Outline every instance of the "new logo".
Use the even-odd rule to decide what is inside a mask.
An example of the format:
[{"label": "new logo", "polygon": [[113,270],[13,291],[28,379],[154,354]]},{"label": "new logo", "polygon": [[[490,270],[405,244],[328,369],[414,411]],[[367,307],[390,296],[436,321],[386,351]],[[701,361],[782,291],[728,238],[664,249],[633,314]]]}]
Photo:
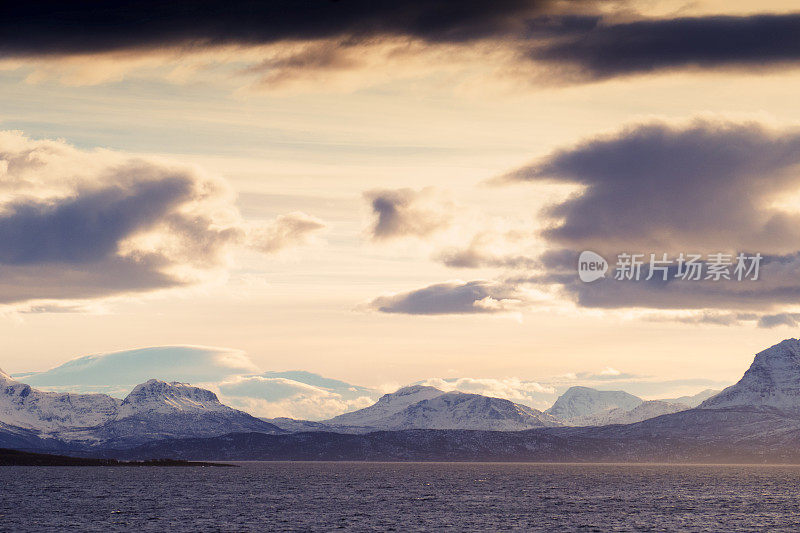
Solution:
[{"label": "new logo", "polygon": [[578,260],[578,275],[582,282],[591,282],[604,277],[608,269],[608,263],[603,257],[596,253],[591,251],[582,251]]}]

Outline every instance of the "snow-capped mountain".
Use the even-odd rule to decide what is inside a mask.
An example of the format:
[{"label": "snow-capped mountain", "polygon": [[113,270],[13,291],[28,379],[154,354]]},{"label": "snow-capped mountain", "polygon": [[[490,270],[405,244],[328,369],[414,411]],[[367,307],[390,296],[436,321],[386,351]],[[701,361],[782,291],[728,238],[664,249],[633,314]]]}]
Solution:
[{"label": "snow-capped mountain", "polygon": [[535,428],[561,425],[555,418],[532,408],[503,399],[458,392],[450,392],[409,405],[404,409],[381,420],[373,421],[373,425],[382,429],[468,429],[502,431],[517,431]]},{"label": "snow-capped mountain", "polygon": [[146,382],[136,386],[121,403],[118,419],[133,416],[140,416],[146,414],[167,414],[193,412],[225,412],[234,411],[230,407],[224,406],[213,392],[184,383],[176,382],[169,383],[159,380],[151,379]]},{"label": "snow-capped mountain", "polygon": [[714,409],[744,406],[773,408],[792,416],[800,416],[800,339],[791,338],[783,341],[757,354],[752,364],[739,381],[701,404],[700,409]]},{"label": "snow-capped mountain", "polygon": [[100,393],[123,399],[137,385],[154,376],[165,381],[190,382],[215,391],[225,404],[258,416],[282,416],[317,420],[327,418],[372,404],[380,397],[380,391],[301,370],[262,372],[246,353],[234,349],[192,345],[173,345],[142,348],[78,357],[48,370],[15,374],[15,379],[45,391],[81,393]]},{"label": "snow-capped mountain", "polygon": [[178,382],[168,383],[153,379],[135,387],[121,404],[117,416],[102,426],[91,430],[89,436],[108,445],[115,445],[121,442],[126,445],[164,438],[191,437],[207,437],[237,432],[255,432],[278,433],[283,432],[274,425],[222,404],[213,392]]},{"label": "snow-capped mountain", "polygon": [[419,385],[415,385],[402,388],[393,393],[383,395],[374,405],[358,410],[340,415],[325,421],[326,424],[345,426],[378,427],[379,423],[388,417],[403,410],[413,404],[442,395],[444,392],[434,387]]},{"label": "snow-capped mountain", "polygon": [[329,427],[338,426],[358,426],[354,429],[372,428],[386,430],[409,429],[475,429],[509,431],[560,425],[554,418],[532,408],[514,403],[508,400],[458,392],[445,393],[433,387],[418,385],[414,385],[383,396],[372,406],[336,417],[325,422]]},{"label": "snow-capped mountain", "polygon": [[[584,461],[755,462],[800,463],[800,395],[795,393],[800,386],[800,342],[790,339],[757,355],[752,365],[740,382],[696,408],[649,417],[660,402],[641,402],[624,412],[631,416],[638,410],[650,418],[636,423],[581,427],[541,427],[522,432],[485,432],[481,431],[408,429],[399,431],[372,432],[347,438],[327,432],[305,433],[279,437],[264,435],[154,442],[131,452],[133,458],[172,456],[203,459],[318,460],[456,460]],[[389,417],[395,424],[409,413],[413,420],[438,420],[441,410],[432,407],[445,402],[445,394],[410,405]],[[586,391],[578,391],[582,397],[589,395]]]},{"label": "snow-capped mountain", "polygon": [[616,408],[593,415],[569,418],[569,425],[578,426],[600,426],[614,424],[631,424],[666,414],[674,413],[686,410],[690,408],[684,404],[672,403],[659,400],[653,400],[649,401],[644,401],[632,409],[628,410],[621,408]]},{"label": "snow-capped mountain", "polygon": [[185,384],[150,380],[138,386],[122,401],[103,394],[84,394],[43,392],[15,380],[4,373],[0,373],[0,424],[5,433],[21,434],[71,443],[98,445],[134,445],[154,439],[185,437],[208,437],[235,432],[256,432],[281,433],[280,428],[222,404],[212,392]]},{"label": "snow-capped mountain", "polygon": [[580,425],[572,422],[604,414],[617,408],[628,412],[643,403],[642,399],[623,391],[601,391],[587,387],[579,386],[571,387],[554,402],[556,403],[544,412],[554,417],[564,423],[570,425]]},{"label": "snow-capped mountain", "polygon": [[119,412],[121,401],[103,394],[83,394],[44,392],[17,381],[4,372],[0,371],[0,422],[9,426],[35,431],[44,435],[50,435],[66,430],[99,426],[113,419]]}]

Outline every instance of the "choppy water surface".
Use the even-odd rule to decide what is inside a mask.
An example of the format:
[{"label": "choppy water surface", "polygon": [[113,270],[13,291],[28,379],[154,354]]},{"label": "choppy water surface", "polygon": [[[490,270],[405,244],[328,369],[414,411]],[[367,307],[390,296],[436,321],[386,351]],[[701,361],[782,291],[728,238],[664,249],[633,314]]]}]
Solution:
[{"label": "choppy water surface", "polygon": [[305,531],[341,529],[359,531],[414,531],[437,530],[468,531],[530,530],[549,531],[800,531],[800,467],[761,466],[568,465],[514,464],[280,463],[239,463],[241,468],[192,468],[0,467],[0,531]]}]

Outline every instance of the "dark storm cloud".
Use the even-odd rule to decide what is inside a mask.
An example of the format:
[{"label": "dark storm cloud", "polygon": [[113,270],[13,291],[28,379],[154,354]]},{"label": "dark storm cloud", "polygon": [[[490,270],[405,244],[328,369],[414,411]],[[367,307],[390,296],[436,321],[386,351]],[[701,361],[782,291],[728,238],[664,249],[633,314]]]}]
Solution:
[{"label": "dark storm cloud", "polygon": [[600,79],[623,75],[689,67],[708,68],[760,68],[798,62],[800,58],[800,14],[758,15],[742,17],[716,16],[654,20],[643,20],[620,24],[591,24],[590,20],[576,27],[563,27],[561,33],[565,37],[553,40],[533,49],[530,58],[578,67],[579,75],[591,79]]},{"label": "dark storm cloud", "polygon": [[4,5],[0,25],[0,51],[7,55],[65,54],[109,51],[130,48],[154,48],[172,45],[262,44],[285,40],[303,40],[338,37],[360,40],[384,36],[410,36],[430,41],[459,42],[500,35],[521,29],[523,20],[555,2],[547,0],[500,0],[489,2],[482,0],[416,0],[401,2],[394,0],[276,0],[260,2],[250,0],[173,2],[128,0],[121,2],[15,2]]},{"label": "dark storm cloud", "polygon": [[396,313],[416,315],[473,314],[507,312],[510,306],[519,301],[515,288],[488,281],[472,281],[470,282],[449,282],[436,284],[408,292],[377,298],[370,303],[371,308],[384,313]]}]

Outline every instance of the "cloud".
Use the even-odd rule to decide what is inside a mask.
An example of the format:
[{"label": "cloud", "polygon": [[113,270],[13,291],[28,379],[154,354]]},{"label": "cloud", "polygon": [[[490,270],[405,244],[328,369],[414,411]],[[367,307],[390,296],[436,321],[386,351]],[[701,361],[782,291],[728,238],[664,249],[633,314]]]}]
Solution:
[{"label": "cloud", "polygon": [[773,205],[782,194],[796,193],[800,185],[800,174],[791,171],[800,163],[800,132],[770,130],[754,122],[739,123],[716,120],[698,119],[688,124],[675,125],[659,122],[632,125],[618,132],[589,139],[571,148],[557,151],[530,165],[509,173],[505,178],[509,180],[572,183],[583,186],[584,190],[563,202],[550,207],[544,214],[554,226],[543,233],[549,241],[577,248],[602,245],[606,250],[688,247],[695,250],[718,251],[719,246],[734,245],[743,249],[774,253],[794,252],[800,240],[800,214]]},{"label": "cloud", "polygon": [[[375,299],[370,307],[386,313],[425,314],[490,313],[530,307],[531,299],[525,295],[537,290],[582,307],[702,311],[680,315],[665,313],[661,317],[688,323],[726,325],[749,323],[765,326],[777,320],[769,317],[759,323],[759,315],[800,303],[800,132],[796,129],[771,129],[758,123],[702,118],[680,123],[656,121],[634,124],[612,133],[599,135],[551,153],[500,178],[504,182],[535,182],[574,185],[573,194],[546,207],[540,214],[541,230],[537,246],[545,245],[545,252],[511,254],[505,238],[496,232],[479,232],[467,246],[445,248],[435,257],[447,266],[463,268],[498,267],[520,271],[492,281],[449,282]],[[681,254],[701,254],[706,275],[711,254],[730,254],[734,270],[737,254],[761,255],[758,279],[686,280],[678,278],[676,258]],[[582,250],[592,250],[604,256],[612,268],[605,278],[586,284],[577,277],[577,258]],[[642,253],[643,263],[640,281],[615,280],[616,259],[620,253]],[[663,279],[660,273],[648,280],[650,254],[666,254],[672,261]]]},{"label": "cloud", "polygon": [[[78,300],[188,286],[217,278],[228,269],[231,253],[238,247],[247,246],[248,236],[256,248],[267,253],[301,242],[323,222],[306,215],[295,213],[281,217],[264,227],[243,220],[234,204],[234,197],[225,182],[204,174],[200,169],[152,158],[146,159],[104,150],[84,151],[59,141],[33,140],[16,131],[0,132],[0,303],[10,304],[42,300]],[[33,307],[47,310],[47,303]]]},{"label": "cloud", "polygon": [[[548,227],[541,234],[551,249],[540,257],[544,273],[530,276],[527,283],[562,286],[564,295],[585,307],[637,307],[665,309],[764,309],[797,302],[800,298],[800,210],[789,201],[800,191],[800,133],[795,130],[771,130],[755,123],[700,119],[680,125],[657,122],[632,125],[618,132],[589,139],[573,147],[553,152],[540,160],[505,175],[503,180],[573,183],[581,189],[562,202],[549,206],[542,214]],[[643,268],[641,281],[617,281],[613,276],[617,255],[623,252],[650,254],[666,254],[674,261],[681,252],[707,254],[725,253],[763,254],[758,280],[686,281],[676,278],[677,264],[671,264],[665,281],[660,274],[645,282],[649,266]],[[592,283],[581,283],[576,276],[577,258],[581,250],[594,250],[606,257],[612,268],[611,275]]]},{"label": "cloud", "polygon": [[327,226],[322,220],[302,212],[294,212],[284,215],[280,215],[271,223],[255,227],[248,236],[252,247],[266,253],[274,253],[289,247],[306,244],[315,233],[327,228]]},{"label": "cloud", "polygon": [[729,385],[730,381],[714,379],[664,379],[652,376],[637,375],[607,367],[599,371],[582,371],[560,376],[531,380],[515,378],[429,378],[416,383],[435,387],[446,392],[455,391],[478,394],[506,399],[541,410],[549,408],[559,396],[572,386],[585,386],[603,390],[623,390],[646,399],[667,398],[694,394],[709,388],[721,389]]},{"label": "cloud", "polygon": [[544,0],[505,0],[489,3],[478,0],[451,2],[447,0],[415,0],[408,2],[395,2],[387,0],[353,0],[338,2],[309,0],[263,2],[255,3],[243,0],[233,0],[222,4],[208,0],[166,4],[155,1],[125,2],[102,8],[83,3],[39,2],[35,6],[23,3],[7,6],[0,28],[0,50],[3,54],[17,56],[84,53],[132,49],[146,50],[173,46],[198,47],[228,44],[252,45],[288,40],[310,40],[334,37],[363,41],[383,36],[407,36],[434,42],[463,42],[524,29],[524,16],[542,12],[555,2]]},{"label": "cloud", "polygon": [[[272,377],[275,373],[266,373],[262,375],[233,376],[217,385],[221,397],[225,403],[262,417],[275,417],[282,416],[301,419],[322,420],[350,411],[369,406],[377,400],[378,395],[376,391],[360,387],[346,387],[342,390],[343,381],[332,388],[319,385],[315,385],[284,377]],[[323,383],[331,381],[312,374],[304,373],[308,376],[317,377],[316,382]]]},{"label": "cloud", "polygon": [[87,392],[104,392],[123,397],[136,385],[153,378],[169,381],[197,382],[214,382],[221,381],[232,375],[257,372],[258,368],[244,352],[235,349],[201,346],[179,345],[175,346],[159,346],[84,356],[72,360],[46,371],[14,376],[22,381],[36,387],[55,388],[59,390],[71,390]]},{"label": "cloud", "polygon": [[[800,258],[797,253],[785,256],[766,256],[762,261],[758,280],[687,280],[676,278],[676,267],[670,267],[666,281],[658,275],[646,281],[648,269],[644,268],[640,281],[620,280],[608,277],[589,283],[583,283],[578,279],[573,265],[547,263],[548,273],[531,277],[527,279],[516,278],[512,282],[523,284],[527,283],[560,286],[562,295],[583,307],[600,308],[646,308],[667,310],[672,309],[709,309],[739,311],[747,309],[752,311],[767,310],[786,305],[794,305],[800,301]],[[726,321],[732,325],[748,319],[712,313],[704,316],[694,315],[698,323],[721,323]],[[691,322],[692,318],[685,318],[678,321]],[[673,260],[678,254],[671,254]]]},{"label": "cloud", "polygon": [[800,313],[778,313],[780,314],[762,315],[758,320],[758,327],[765,328],[772,328],[782,326],[796,327],[800,322]]},{"label": "cloud", "polygon": [[434,189],[426,188],[419,191],[410,189],[380,190],[367,191],[364,195],[369,202],[376,218],[370,234],[374,240],[385,240],[408,236],[419,237],[425,237],[437,231],[447,228],[452,223],[451,204],[442,200]]},{"label": "cloud", "polygon": [[[530,84],[574,83],[661,71],[718,68],[758,71],[796,66],[800,57],[799,14],[766,14],[747,16],[714,16],[644,19],[630,2],[589,0],[504,0],[500,2],[432,0],[403,2],[359,0],[340,2],[320,0],[261,2],[235,0],[222,4],[206,0],[189,3],[129,2],[99,9],[86,3],[40,2],[9,5],[0,24],[0,56],[7,66],[34,65],[37,69],[28,79],[34,81],[55,75],[70,84],[95,83],[121,79],[127,71],[150,69],[178,82],[197,72],[233,64],[233,76],[256,77],[255,87],[273,89],[301,83],[327,91],[339,85],[340,77],[350,78],[344,85],[374,84],[374,79],[363,74],[381,68],[381,79],[421,72],[491,67],[489,77],[501,80],[512,76]],[[174,67],[166,75],[163,66]]]},{"label": "cloud", "polygon": [[522,303],[523,296],[514,288],[490,281],[478,280],[469,282],[452,281],[431,285],[420,289],[376,298],[369,305],[372,309],[385,313],[394,313],[418,315],[504,313],[516,310]]},{"label": "cloud", "polygon": [[573,373],[569,375],[569,379],[592,383],[593,382],[600,382],[638,379],[644,377],[628,373],[624,373],[612,367],[608,366],[598,371],[585,371]]},{"label": "cloud", "polygon": [[518,231],[508,231],[501,234],[489,231],[479,231],[471,240],[466,247],[449,247],[442,250],[436,255],[436,259],[440,261],[446,266],[454,268],[474,268],[495,267],[512,269],[531,268],[538,265],[539,261],[532,257],[525,255],[509,253],[507,249],[509,242],[513,248],[519,248],[524,238],[529,236]]},{"label": "cloud", "polygon": [[758,70],[797,65],[800,60],[800,13],[774,15],[768,14],[739,17],[729,16],[640,20],[618,24],[605,23],[600,19],[583,18],[581,24],[561,25],[559,35],[544,44],[532,46],[530,58],[550,62],[565,75],[584,80],[595,80],[640,73],[686,68],[699,69],[718,68]]},{"label": "cloud", "polygon": [[678,322],[688,324],[704,324],[724,326],[740,325],[744,323],[753,322],[759,320],[760,316],[756,313],[718,312],[720,311],[704,311],[702,312],[680,312],[676,314],[670,313],[658,313],[651,315],[645,316],[646,320],[657,322]]},{"label": "cloud", "polygon": [[556,399],[556,391],[553,387],[532,381],[527,381],[513,377],[500,379],[488,378],[429,378],[416,384],[431,386],[446,392],[455,391],[505,399],[543,410],[549,407]]}]

